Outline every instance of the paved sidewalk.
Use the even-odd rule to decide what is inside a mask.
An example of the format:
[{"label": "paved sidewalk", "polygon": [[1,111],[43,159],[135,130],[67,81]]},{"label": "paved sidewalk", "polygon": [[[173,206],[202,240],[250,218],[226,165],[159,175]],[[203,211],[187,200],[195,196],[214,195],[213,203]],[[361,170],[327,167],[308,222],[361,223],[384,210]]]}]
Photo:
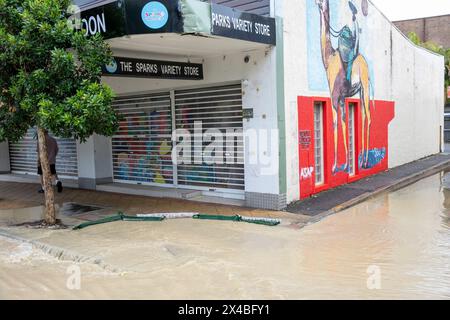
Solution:
[{"label": "paved sidewalk", "polygon": [[[179,199],[160,198],[152,197],[129,195],[105,192],[86,190],[68,188],[64,188],[62,193],[55,193],[55,201],[58,206],[63,206],[72,203],[102,207],[102,209],[82,214],[78,214],[71,217],[77,220],[92,221],[122,211],[127,214],[132,215],[140,213],[164,213],[193,212],[205,214],[224,215],[236,215],[256,217],[277,218],[285,220],[286,223],[293,223],[298,226],[302,226],[308,222],[309,217],[293,214],[285,212],[254,209],[236,206],[191,201]],[[44,198],[43,194],[38,193],[39,185],[30,183],[4,182],[0,180],[0,210],[5,209],[14,209],[35,207],[44,205]],[[2,219],[0,214],[0,224]]]},{"label": "paved sidewalk", "polygon": [[338,212],[355,205],[384,192],[395,191],[424,178],[439,172],[450,166],[450,154],[439,154],[398,167],[390,170],[358,181],[351,184],[345,185],[316,195],[311,198],[291,204],[287,210],[288,212],[315,217],[309,222],[314,222],[328,215]]}]

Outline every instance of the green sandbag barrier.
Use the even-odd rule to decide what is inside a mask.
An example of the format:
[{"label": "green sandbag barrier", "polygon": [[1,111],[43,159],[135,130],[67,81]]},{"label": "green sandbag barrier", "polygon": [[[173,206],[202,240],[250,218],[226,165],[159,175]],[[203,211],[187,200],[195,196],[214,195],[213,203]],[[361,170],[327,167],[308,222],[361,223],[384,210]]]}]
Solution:
[{"label": "green sandbag barrier", "polygon": [[134,221],[159,222],[165,220],[165,217],[145,217],[129,216],[123,215],[122,221]]},{"label": "green sandbag barrier", "polygon": [[242,222],[251,223],[260,225],[271,226],[275,226],[280,225],[281,221],[276,219],[264,218],[243,217],[238,215],[232,216],[209,215],[194,215],[193,217],[194,219],[207,220],[227,221]]},{"label": "green sandbag barrier", "polygon": [[116,221],[120,221],[122,220],[122,216],[120,215],[114,215],[116,216],[112,216],[101,219],[95,221],[91,221],[83,223],[74,227],[73,230],[79,230],[90,226],[107,223]]},{"label": "green sandbag barrier", "polygon": [[250,223],[267,226],[277,226],[282,223],[281,222],[281,221],[277,219],[265,218],[259,218],[241,217],[241,221],[245,222]]},{"label": "green sandbag barrier", "polygon": [[[149,222],[160,222],[166,219],[164,216],[128,216],[121,212],[118,212],[117,215],[104,218],[95,221],[91,221],[83,223],[74,227],[73,230],[78,230],[83,229],[90,226],[112,222],[119,221],[132,221],[136,222],[140,221]],[[264,218],[244,217],[237,215],[232,216],[212,215],[203,215],[199,214],[193,216],[194,219],[203,220],[230,221],[251,223],[260,225],[271,226],[275,226],[279,225],[282,221],[276,219]]]},{"label": "green sandbag barrier", "polygon": [[78,230],[83,229],[90,226],[101,224],[118,221],[138,221],[155,222],[159,222],[164,220],[166,218],[162,217],[146,217],[128,216],[119,211],[117,215],[104,218],[95,221],[91,221],[83,223],[74,227],[73,230]]},{"label": "green sandbag barrier", "polygon": [[204,215],[198,214],[200,215],[194,215],[193,217],[194,219],[205,220],[209,220],[228,221],[232,221],[239,222],[240,220],[240,216],[236,215],[237,216],[230,216],[212,215]]}]

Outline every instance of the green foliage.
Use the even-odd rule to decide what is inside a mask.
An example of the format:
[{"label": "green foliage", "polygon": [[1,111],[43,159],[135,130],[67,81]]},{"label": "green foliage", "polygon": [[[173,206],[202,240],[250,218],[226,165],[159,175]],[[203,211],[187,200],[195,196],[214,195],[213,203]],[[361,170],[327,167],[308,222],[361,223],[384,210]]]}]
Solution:
[{"label": "green foliage", "polygon": [[445,88],[447,88],[450,84],[450,48],[444,48],[432,42],[423,42],[417,34],[411,31],[408,35],[409,39],[415,44],[419,46],[423,47],[431,51],[439,54],[445,57]]},{"label": "green foliage", "polygon": [[59,137],[72,137],[84,141],[94,133],[110,136],[118,129],[118,117],[111,106],[114,95],[109,87],[101,83],[101,66],[110,62],[112,58],[111,50],[99,35],[86,37],[83,30],[73,30],[66,20],[70,15],[67,11],[71,0],[0,0],[0,141],[8,140],[16,141],[22,137],[30,127],[37,125],[49,130]]}]

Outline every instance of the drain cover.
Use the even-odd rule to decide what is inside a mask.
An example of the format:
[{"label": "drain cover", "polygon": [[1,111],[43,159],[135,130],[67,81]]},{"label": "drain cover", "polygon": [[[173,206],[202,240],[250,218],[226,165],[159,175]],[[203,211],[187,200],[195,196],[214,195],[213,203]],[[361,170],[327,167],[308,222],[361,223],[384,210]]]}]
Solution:
[{"label": "drain cover", "polygon": [[94,206],[76,203],[71,202],[69,203],[64,203],[61,207],[59,213],[66,216],[73,216],[83,214],[90,212],[99,210],[104,209],[104,207]]}]

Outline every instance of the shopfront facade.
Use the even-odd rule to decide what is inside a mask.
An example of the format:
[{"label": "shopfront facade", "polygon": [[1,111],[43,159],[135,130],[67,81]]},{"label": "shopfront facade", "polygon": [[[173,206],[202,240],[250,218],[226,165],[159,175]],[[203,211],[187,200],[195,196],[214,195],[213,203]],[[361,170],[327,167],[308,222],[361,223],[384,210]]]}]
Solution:
[{"label": "shopfront facade", "polygon": [[[144,0],[75,0],[81,9],[82,26],[88,35],[102,33],[113,49],[114,63],[104,67],[103,81],[117,93],[114,108],[123,117],[118,132],[112,137],[92,136],[85,144],[76,143],[76,174],[80,188],[99,189],[110,184],[197,191],[201,195],[239,200],[246,206],[267,209],[284,209],[289,203],[309,197],[315,194],[439,152],[442,143],[443,81],[443,58],[412,45],[368,0],[312,0],[298,1],[264,0],[257,1],[243,0],[221,1],[175,0],[148,1]],[[11,160],[6,165],[0,158],[0,172],[15,168],[17,146],[0,146],[0,150],[8,150]]]},{"label": "shopfront facade", "polygon": [[[116,94],[114,108],[123,117],[118,132],[111,138],[94,136],[85,144],[78,144],[79,181],[80,187],[95,188],[106,183],[143,186],[181,190],[195,190],[206,196],[240,200],[248,206],[280,210],[286,203],[284,195],[279,193],[279,146],[277,101],[282,93],[274,80],[277,76],[276,38],[277,26],[276,20],[270,17],[270,1],[261,1],[256,7],[253,1],[232,1],[228,3],[247,11],[233,10],[229,7],[198,1],[161,1],[146,7],[148,1],[130,6],[127,1],[115,2],[106,1],[101,9],[97,6],[91,9],[87,2],[81,15],[89,26],[88,33],[100,30],[109,39],[114,55],[114,64],[105,67],[103,81],[112,87]],[[124,21],[110,13],[120,5],[120,11],[125,7]],[[125,29],[119,28],[127,21],[139,21],[143,25]],[[160,16],[168,15],[166,23],[150,19],[146,22],[147,15]]]}]

